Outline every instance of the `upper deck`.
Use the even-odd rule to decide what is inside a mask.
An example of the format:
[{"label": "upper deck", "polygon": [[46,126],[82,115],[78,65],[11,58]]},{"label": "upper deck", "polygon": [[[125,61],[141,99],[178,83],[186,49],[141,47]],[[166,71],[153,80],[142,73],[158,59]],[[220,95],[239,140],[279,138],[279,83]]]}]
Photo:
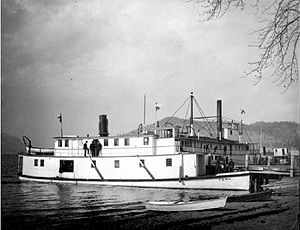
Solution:
[{"label": "upper deck", "polygon": [[[206,154],[210,153],[215,154],[236,154],[254,151],[255,148],[252,145],[224,139],[220,140],[214,138],[191,136],[183,135],[180,131],[180,127],[160,127],[162,128],[157,128],[152,132],[145,133],[138,135],[116,136],[108,136],[104,137],[96,136],[81,137],[77,136],[72,136],[54,137],[55,143],[54,156],[85,156],[84,144],[86,143],[89,150],[89,154],[93,156],[99,156],[103,157],[108,156],[159,155],[177,154],[181,152],[188,152],[200,154]],[[93,152],[93,145],[97,145],[100,150]]]}]

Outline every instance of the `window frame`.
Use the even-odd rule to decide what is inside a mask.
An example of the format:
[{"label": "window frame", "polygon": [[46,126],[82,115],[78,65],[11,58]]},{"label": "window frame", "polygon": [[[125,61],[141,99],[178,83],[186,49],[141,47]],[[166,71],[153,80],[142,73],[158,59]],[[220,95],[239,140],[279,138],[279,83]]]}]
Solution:
[{"label": "window frame", "polygon": [[40,167],[44,167],[45,165],[44,159],[40,159]]},{"label": "window frame", "polygon": [[38,159],[34,159],[34,166],[37,167],[38,167]]},{"label": "window frame", "polygon": [[130,146],[130,138],[124,138],[124,146]]},{"label": "window frame", "polygon": [[96,168],[93,166],[95,165],[97,168],[96,160],[92,160],[92,163],[93,161],[94,165],[91,163],[91,168]]},{"label": "window frame", "polygon": [[[145,159],[140,159],[140,161],[139,161],[139,166],[140,168],[145,166]],[[142,161],[143,165],[141,164]],[[144,166],[143,165],[144,165]]]},{"label": "window frame", "polygon": [[119,138],[114,138],[114,146],[119,146]]},{"label": "window frame", "polygon": [[147,136],[148,137],[143,137],[143,145],[149,145],[149,137]]},{"label": "window frame", "polygon": [[[59,172],[62,173],[74,173],[74,160],[60,160]],[[67,165],[68,164],[70,165]]]},{"label": "window frame", "polygon": [[62,140],[58,140],[58,147],[62,147]]},{"label": "window frame", "polygon": [[114,168],[120,168],[120,160],[114,160]]},{"label": "window frame", "polygon": [[172,167],[172,158],[166,158],[166,167]]},{"label": "window frame", "polygon": [[109,139],[105,138],[103,141],[103,146],[109,146]]}]

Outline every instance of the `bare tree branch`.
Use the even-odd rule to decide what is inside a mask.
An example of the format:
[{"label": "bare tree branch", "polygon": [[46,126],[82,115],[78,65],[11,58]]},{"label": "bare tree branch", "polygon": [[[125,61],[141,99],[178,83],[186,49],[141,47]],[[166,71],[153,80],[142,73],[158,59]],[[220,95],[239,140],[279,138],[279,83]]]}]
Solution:
[{"label": "bare tree branch", "polygon": [[[271,70],[271,74],[274,78],[274,83],[278,86],[282,87],[284,92],[299,78],[299,74],[297,52],[299,49],[298,43],[300,35],[299,26],[300,21],[299,0],[275,0],[268,3],[262,0],[254,0],[254,4],[246,3],[255,8],[258,22],[262,27],[252,33],[257,34],[257,42],[249,46],[258,48],[259,54],[258,60],[253,62],[249,62],[249,69],[245,74],[245,76],[252,76],[255,80],[255,85],[259,83],[264,77],[266,72]],[[228,11],[238,9],[242,10],[247,6],[244,0],[198,0],[204,10],[204,14],[202,15],[207,21],[223,17]]]}]

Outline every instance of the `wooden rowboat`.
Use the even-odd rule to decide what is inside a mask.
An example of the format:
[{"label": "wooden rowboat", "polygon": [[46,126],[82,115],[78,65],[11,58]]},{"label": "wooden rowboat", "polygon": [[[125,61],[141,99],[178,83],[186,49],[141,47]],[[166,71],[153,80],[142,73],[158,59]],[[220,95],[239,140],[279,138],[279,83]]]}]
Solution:
[{"label": "wooden rowboat", "polygon": [[271,199],[272,194],[272,190],[268,190],[260,192],[246,194],[233,196],[228,197],[227,202],[247,202],[262,201],[266,201]]},{"label": "wooden rowboat", "polygon": [[181,201],[149,201],[149,202],[145,204],[146,210],[157,211],[169,212],[176,211],[197,211],[211,209],[221,208],[225,206],[226,204],[227,197],[222,197],[222,198],[206,200],[188,201],[187,202]]}]

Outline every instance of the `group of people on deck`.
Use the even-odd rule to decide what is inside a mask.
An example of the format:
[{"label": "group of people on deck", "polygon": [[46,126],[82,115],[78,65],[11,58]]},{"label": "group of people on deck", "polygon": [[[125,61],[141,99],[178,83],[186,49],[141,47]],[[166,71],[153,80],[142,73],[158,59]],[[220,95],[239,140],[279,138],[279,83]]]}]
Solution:
[{"label": "group of people on deck", "polygon": [[98,157],[100,152],[101,152],[102,148],[102,146],[100,142],[98,141],[100,140],[94,139],[91,143],[88,149],[88,141],[85,142],[83,146],[84,152],[84,156],[90,155],[90,151],[91,152],[91,156],[94,157]]},{"label": "group of people on deck", "polygon": [[207,174],[212,175],[220,173],[229,172],[233,172],[234,170],[234,163],[232,159],[229,160],[228,156],[223,156],[225,157],[220,156],[216,156],[216,160],[213,164],[212,161],[212,156],[208,156],[207,173]]},{"label": "group of people on deck", "polygon": [[234,170],[234,163],[231,158],[228,162],[228,156],[226,156],[225,160],[219,156],[218,158],[217,156],[216,165],[216,174],[224,172],[233,172]]}]

